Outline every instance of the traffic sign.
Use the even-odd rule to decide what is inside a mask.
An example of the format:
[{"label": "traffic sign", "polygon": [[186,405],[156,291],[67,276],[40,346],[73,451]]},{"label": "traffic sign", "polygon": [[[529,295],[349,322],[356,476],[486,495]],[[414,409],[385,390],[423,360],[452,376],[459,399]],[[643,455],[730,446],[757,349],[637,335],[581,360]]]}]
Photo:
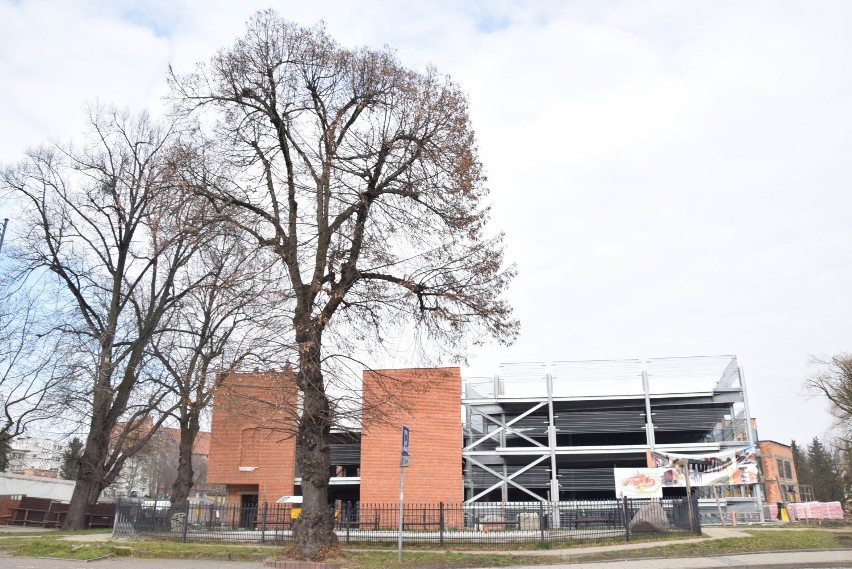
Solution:
[{"label": "traffic sign", "polygon": [[402,449],[401,454],[405,457],[409,456],[409,440],[410,432],[408,426],[402,426]]}]

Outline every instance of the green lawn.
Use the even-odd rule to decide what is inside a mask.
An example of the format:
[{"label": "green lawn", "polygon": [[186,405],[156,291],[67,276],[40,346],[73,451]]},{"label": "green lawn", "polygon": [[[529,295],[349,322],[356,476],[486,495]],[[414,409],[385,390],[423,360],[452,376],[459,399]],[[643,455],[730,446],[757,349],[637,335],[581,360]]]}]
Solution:
[{"label": "green lawn", "polygon": [[750,529],[746,531],[752,538],[728,538],[680,544],[663,545],[650,549],[629,550],[583,555],[581,560],[586,561],[660,557],[665,558],[690,557],[701,557],[742,553],[750,553],[770,551],[834,549],[846,549],[852,547],[852,531],[834,532],[818,529],[796,530],[771,530]]},{"label": "green lawn", "polygon": [[[0,541],[0,554],[20,556],[65,558],[85,560],[109,556],[125,556],[141,558],[238,560],[253,561],[285,557],[285,551],[279,546],[204,544],[161,541],[81,542],[57,539],[63,534],[57,534],[27,537],[6,534]],[[581,556],[582,561],[659,557],[667,558],[721,555],[765,551],[852,548],[852,531],[829,531],[818,529],[808,529],[799,531],[747,529],[751,538],[729,538],[681,544],[660,545],[654,548],[590,554]],[[402,569],[447,569],[473,567],[501,567],[517,565],[553,564],[562,562],[561,557],[549,555],[525,555],[519,550],[514,555],[496,552],[470,553],[434,551],[404,551]],[[398,566],[396,550],[384,551],[343,551],[339,557],[327,561],[340,563],[347,569],[385,569],[389,566]]]},{"label": "green lawn", "polygon": [[[246,561],[278,558],[283,556],[282,547],[250,545],[241,546],[233,545],[183,543],[163,541],[104,542],[72,542],[44,536],[31,538],[17,537],[0,540],[0,552],[16,556],[65,558],[85,560],[108,556],[129,556],[141,558],[242,560]],[[500,567],[515,565],[551,564],[561,561],[559,557],[551,556],[530,557],[495,553],[471,554],[448,552],[404,552],[402,568],[428,568]],[[349,569],[386,569],[390,563],[396,565],[397,555],[396,551],[355,551],[341,553],[341,557],[327,560],[331,562],[339,562]]]}]

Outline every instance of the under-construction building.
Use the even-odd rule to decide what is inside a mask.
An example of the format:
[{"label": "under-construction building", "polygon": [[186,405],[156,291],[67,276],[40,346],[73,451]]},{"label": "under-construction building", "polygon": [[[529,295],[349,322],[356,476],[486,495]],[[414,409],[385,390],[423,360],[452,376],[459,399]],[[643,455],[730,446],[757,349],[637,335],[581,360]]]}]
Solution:
[{"label": "under-construction building", "polygon": [[[647,467],[647,451],[675,453],[710,453],[742,448],[755,444],[743,374],[735,357],[693,357],[629,360],[504,364],[493,378],[466,378],[462,402],[466,418],[464,430],[464,497],[466,502],[487,501],[572,500],[615,496],[613,468]],[[749,487],[733,491],[744,497],[753,493]],[[684,488],[666,488],[665,493],[684,493]]]},{"label": "under-construction building", "polygon": [[[365,371],[363,378],[363,415],[360,428],[333,435],[329,442],[332,458],[331,487],[333,498],[366,503],[394,502],[399,494],[400,426],[409,426],[411,462],[405,476],[407,501],[454,503],[569,500],[615,497],[613,468],[647,467],[646,452],[709,453],[740,449],[754,443],[743,376],[734,356],[633,360],[504,364],[493,378],[462,378],[460,368]],[[231,503],[252,504],[300,493],[301,479],[295,461],[295,440],[284,431],[267,428],[282,414],[285,422],[296,415],[297,393],[291,374],[235,374],[217,395],[213,415],[208,481],[227,485]],[[259,402],[268,393],[277,393],[278,402]],[[684,493],[684,488],[664,488],[666,494]],[[753,488],[740,487],[739,493],[745,500]]]}]

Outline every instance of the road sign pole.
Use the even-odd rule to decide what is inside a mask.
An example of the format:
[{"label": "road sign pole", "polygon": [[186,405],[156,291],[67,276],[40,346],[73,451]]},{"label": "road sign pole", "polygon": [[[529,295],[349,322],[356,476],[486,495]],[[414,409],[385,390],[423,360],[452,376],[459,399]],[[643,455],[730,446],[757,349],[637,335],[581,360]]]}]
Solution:
[{"label": "road sign pole", "polygon": [[404,468],[410,464],[410,458],[408,450],[409,444],[409,428],[403,425],[402,430],[402,439],[400,463],[400,483],[399,504],[398,535],[398,562],[401,563],[402,559],[403,524],[404,506]]},{"label": "road sign pole", "polygon": [[404,480],[404,468],[402,460],[400,466],[400,485],[399,508],[399,519],[398,526],[399,524],[398,539],[398,560],[401,564],[402,558],[402,549],[403,517]]}]

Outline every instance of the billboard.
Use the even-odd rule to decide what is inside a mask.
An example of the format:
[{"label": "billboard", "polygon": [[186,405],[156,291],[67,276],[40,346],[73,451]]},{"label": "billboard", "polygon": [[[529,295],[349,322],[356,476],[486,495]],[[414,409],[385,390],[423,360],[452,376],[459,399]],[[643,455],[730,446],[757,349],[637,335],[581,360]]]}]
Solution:
[{"label": "billboard", "polygon": [[648,467],[664,469],[663,482],[664,486],[686,486],[686,478],[688,474],[690,486],[736,485],[758,483],[757,461],[754,445],[742,449],[690,455],[649,451],[647,457]]},{"label": "billboard", "polygon": [[661,497],[663,487],[687,487],[687,480],[691,487],[722,485],[754,484],[758,482],[758,471],[754,445],[743,449],[691,455],[648,451],[647,456],[648,468],[614,468],[615,488],[617,497]]},{"label": "billboard", "polygon": [[623,497],[634,498],[662,497],[662,492],[663,482],[662,477],[664,469],[654,468],[614,468],[616,498],[621,498]]}]

